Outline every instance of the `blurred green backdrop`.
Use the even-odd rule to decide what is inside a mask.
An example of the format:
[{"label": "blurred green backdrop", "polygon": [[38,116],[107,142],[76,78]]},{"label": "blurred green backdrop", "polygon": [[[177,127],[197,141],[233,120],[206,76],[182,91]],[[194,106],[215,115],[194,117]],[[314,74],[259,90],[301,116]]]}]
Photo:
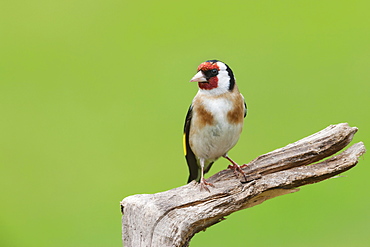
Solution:
[{"label": "blurred green backdrop", "polygon": [[[139,193],[155,193],[185,184],[188,174],[182,151],[182,129],[186,112],[198,86],[189,82],[199,64],[207,59],[219,59],[229,64],[234,71],[240,89],[246,99],[249,109],[244,131],[238,144],[229,154],[240,163],[246,163],[257,156],[295,141],[333,124],[344,122],[360,128],[354,140],[370,145],[369,125],[370,61],[370,22],[368,1],[166,1],[70,1],[15,1],[0,2],[0,179],[1,193],[0,216],[1,228],[0,246],[121,246],[121,217],[119,203],[124,197]],[[369,246],[370,212],[369,187],[369,161],[366,154],[357,167],[346,173],[344,177],[304,187],[299,192],[271,200],[256,207],[233,214],[224,221],[194,236],[190,246]],[[210,175],[228,166],[226,160],[219,160],[212,169]]]}]

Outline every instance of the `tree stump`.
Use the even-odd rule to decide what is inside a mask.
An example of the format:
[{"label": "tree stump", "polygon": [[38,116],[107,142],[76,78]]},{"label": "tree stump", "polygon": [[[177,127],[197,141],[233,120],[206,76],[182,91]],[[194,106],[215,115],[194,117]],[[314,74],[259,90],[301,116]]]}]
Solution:
[{"label": "tree stump", "polygon": [[232,170],[228,169],[219,172],[206,180],[215,185],[209,191],[200,191],[198,184],[194,181],[186,185],[163,192],[152,194],[140,194],[127,197],[121,202],[122,218],[122,235],[124,247],[141,247],[189,246],[189,242],[196,233],[223,220],[225,216],[237,211],[254,206],[274,197],[298,191],[297,187],[322,181],[344,172],[356,165],[360,156],[366,152],[363,142],[356,143],[344,151],[319,163],[315,163],[336,153],[348,145],[358,129],[345,123],[335,125],[332,125],[314,134],[281,148],[260,156],[250,162],[247,167],[243,168],[247,176],[247,180],[236,177]]}]

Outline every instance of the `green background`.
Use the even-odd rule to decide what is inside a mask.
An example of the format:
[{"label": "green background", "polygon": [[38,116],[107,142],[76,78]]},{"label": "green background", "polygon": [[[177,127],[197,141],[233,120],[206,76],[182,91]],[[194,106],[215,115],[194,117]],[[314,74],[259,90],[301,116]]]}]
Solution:
[{"label": "green background", "polygon": [[[369,99],[370,87],[370,34],[369,1],[139,1],[112,0],[104,1],[69,0],[63,1],[15,1],[0,2],[0,187],[1,192],[0,215],[0,246],[121,246],[121,218],[119,202],[131,194],[159,192],[183,185],[189,176],[182,149],[182,128],[187,109],[197,91],[197,84],[189,82],[199,64],[207,59],[219,59],[229,64],[235,73],[240,90],[245,96],[249,109],[244,131],[238,144],[229,154],[237,162],[246,163],[258,156],[314,133],[332,124],[346,122],[360,129],[353,140],[370,145]],[[222,222],[196,235],[191,242],[191,246],[369,246],[370,212],[370,166],[366,153],[357,166],[342,177],[303,187],[300,192],[273,199],[253,208],[235,213]],[[228,166],[226,160],[219,160],[211,170],[210,175]]]}]

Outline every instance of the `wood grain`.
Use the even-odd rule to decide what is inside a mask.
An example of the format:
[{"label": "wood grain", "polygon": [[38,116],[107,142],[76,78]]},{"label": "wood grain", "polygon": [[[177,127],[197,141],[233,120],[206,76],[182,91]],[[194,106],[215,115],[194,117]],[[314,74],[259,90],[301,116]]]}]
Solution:
[{"label": "wood grain", "polygon": [[140,194],[127,197],[121,202],[122,216],[122,234],[124,246],[129,247],[142,247],[188,246],[191,238],[198,232],[223,220],[225,216],[237,211],[254,206],[274,197],[298,191],[297,187],[322,181],[348,170],[356,165],[360,156],[365,153],[365,147],[362,142],[356,143],[336,156],[330,157],[348,145],[357,131],[357,128],[348,126],[346,123],[332,125],[312,135],[293,143],[258,157],[250,162],[244,170],[247,175],[247,181],[240,181],[231,170],[227,169],[219,172],[207,180],[216,186],[209,191],[200,191],[198,184],[194,181],[186,185],[163,192],[152,194]]}]

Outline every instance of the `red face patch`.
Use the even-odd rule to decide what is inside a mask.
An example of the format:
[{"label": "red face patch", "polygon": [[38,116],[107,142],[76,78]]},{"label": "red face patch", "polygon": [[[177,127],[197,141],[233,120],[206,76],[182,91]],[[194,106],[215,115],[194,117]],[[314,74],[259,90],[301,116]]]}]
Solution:
[{"label": "red face patch", "polygon": [[[210,77],[208,80],[208,82],[199,82],[198,84],[199,88],[207,90],[210,90],[218,87],[218,80],[217,76],[213,76],[215,77]],[[219,66],[214,62],[202,62],[198,67],[198,71],[202,71],[204,72],[209,71],[215,69],[219,70]]]},{"label": "red face patch", "polygon": [[198,84],[199,88],[207,90],[210,90],[218,87],[218,79],[216,75],[215,77],[211,77],[208,81],[209,82],[198,82]]},{"label": "red face patch", "polygon": [[217,64],[218,63],[208,62],[205,62],[201,63],[198,67],[198,71],[201,70],[203,71],[215,69],[219,70],[219,68]]}]

